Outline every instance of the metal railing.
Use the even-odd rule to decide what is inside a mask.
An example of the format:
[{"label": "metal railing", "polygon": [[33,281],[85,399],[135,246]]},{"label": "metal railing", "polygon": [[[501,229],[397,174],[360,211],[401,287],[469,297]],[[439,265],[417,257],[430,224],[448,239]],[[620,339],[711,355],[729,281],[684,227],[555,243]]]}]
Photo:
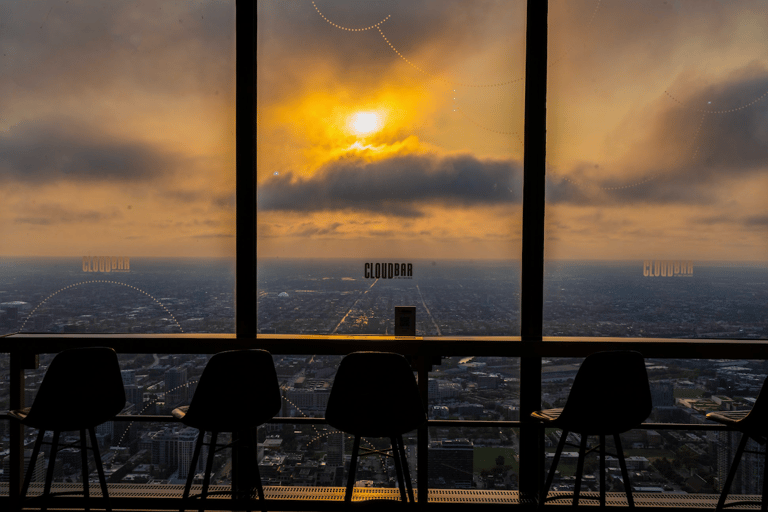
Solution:
[{"label": "metal railing", "polygon": [[[246,339],[232,336],[196,335],[167,336],[89,335],[47,335],[22,334],[1,338],[0,353],[10,353],[11,408],[24,407],[24,370],[35,367],[38,354],[53,353],[75,346],[111,346],[119,353],[212,354],[224,350],[254,348],[265,349],[276,355],[342,355],[361,350],[373,350],[397,352],[409,357],[418,376],[419,390],[424,404],[428,403],[427,381],[436,356],[497,356],[515,358],[584,357],[596,351],[622,349],[639,351],[647,358],[714,359],[768,359],[768,340],[694,340],[690,339],[564,338],[546,337],[537,342],[525,341],[518,337],[417,337],[411,338],[376,336],[296,336],[282,335],[258,336]],[[536,444],[536,461],[520,453],[520,474],[533,473],[536,487],[527,489],[521,483],[518,503],[522,506],[534,503],[543,472],[543,431],[537,423],[522,416],[520,421],[454,420],[432,419],[417,431],[417,465],[419,475],[417,487],[420,503],[426,503],[431,491],[427,486],[428,456],[428,429],[434,427],[491,427],[520,429],[521,443]],[[23,428],[17,424],[11,426],[11,472],[9,486],[9,498],[11,502],[18,496],[23,474]],[[692,430],[723,431],[726,427],[717,424],[644,423],[641,428],[659,430]],[[116,420],[167,422],[176,421],[169,415],[119,415]],[[325,418],[311,417],[277,417],[270,422],[297,424],[323,424]],[[157,500],[143,500],[139,498],[126,498],[134,509],[157,508]],[[527,386],[525,379],[521,378],[521,401],[526,393],[541,389],[540,385]],[[291,500],[293,508],[301,508],[318,500]],[[527,399],[538,404],[542,400],[539,394]],[[524,426],[531,427],[526,439]],[[530,439],[531,430],[537,437],[536,441]],[[227,504],[236,508],[236,502]]]}]

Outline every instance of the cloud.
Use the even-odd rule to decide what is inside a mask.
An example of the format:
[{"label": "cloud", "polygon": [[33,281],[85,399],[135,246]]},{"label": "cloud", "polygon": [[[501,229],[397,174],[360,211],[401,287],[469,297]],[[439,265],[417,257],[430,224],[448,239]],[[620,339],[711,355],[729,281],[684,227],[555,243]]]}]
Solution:
[{"label": "cloud", "polygon": [[469,155],[438,156],[413,154],[393,157],[380,161],[340,160],[325,166],[310,178],[295,178],[289,173],[273,176],[258,188],[258,208],[263,211],[304,211],[361,210],[400,216],[421,217],[421,205],[436,204],[451,207],[520,203],[522,194],[522,179],[521,164],[512,160],[485,160]]},{"label": "cloud", "polygon": [[768,70],[763,64],[753,63],[733,73],[721,82],[704,87],[699,87],[680,103],[665,95],[659,101],[645,138],[629,150],[626,156],[614,166],[616,172],[607,177],[591,172],[592,164],[579,164],[562,176],[548,169],[547,197],[549,201],[576,204],[701,204],[714,201],[719,197],[725,185],[747,181],[765,174],[768,167]]},{"label": "cloud", "polygon": [[63,180],[89,182],[131,182],[153,180],[182,165],[182,158],[143,142],[115,138],[97,129],[67,118],[49,119],[43,120],[25,121],[11,128],[9,132],[0,135],[0,182],[17,181],[27,183],[42,184]]},{"label": "cloud", "polygon": [[123,217],[122,213],[116,210],[109,212],[103,212],[92,210],[86,210],[76,211],[56,204],[52,204],[33,208],[26,208],[22,214],[14,218],[13,222],[17,224],[24,224],[44,226],[62,224],[97,223],[106,222]]}]

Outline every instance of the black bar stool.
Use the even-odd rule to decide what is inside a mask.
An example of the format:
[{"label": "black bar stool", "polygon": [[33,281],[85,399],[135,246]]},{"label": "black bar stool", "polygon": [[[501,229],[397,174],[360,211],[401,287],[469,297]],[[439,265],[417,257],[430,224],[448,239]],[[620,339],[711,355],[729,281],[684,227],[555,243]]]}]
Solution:
[{"label": "black bar stool", "polygon": [[326,421],[336,429],[354,435],[353,449],[345,495],[345,503],[351,502],[361,437],[390,438],[391,449],[384,451],[363,449],[362,455],[378,454],[393,457],[402,501],[415,501],[403,441],[402,434],[415,430],[426,422],[427,418],[424,406],[419,396],[417,384],[408,361],[400,354],[377,352],[356,352],[346,356],[339,366],[327,404]]},{"label": "black bar stool", "polygon": [[[180,420],[183,424],[200,430],[194,451],[183,495],[183,502],[188,500],[196,467],[204,441],[205,432],[211,432],[211,436],[202,490],[200,497],[208,497],[208,491],[216,447],[218,432],[232,432],[233,442],[223,447],[233,447],[233,460],[232,499],[253,497],[253,485],[257,489],[259,500],[264,508],[264,493],[259,474],[257,455],[257,427],[275,416],[281,408],[281,396],[276,372],[271,354],[263,350],[235,350],[217,353],[211,358],[201,376],[190,405],[174,409],[171,414]],[[243,454],[252,460],[239,460],[236,454]],[[247,482],[246,489],[239,487],[242,481]]]},{"label": "black bar stool", "polygon": [[[721,511],[724,507],[744,503],[752,503],[745,501],[735,501],[725,504],[728,493],[749,439],[753,439],[763,447],[768,439],[768,378],[764,383],[753,407],[750,411],[719,411],[707,413],[706,418],[728,426],[732,429],[742,433],[742,437],[718,502],[716,510]],[[768,467],[768,447],[762,452],[765,458],[764,465],[761,510],[764,512],[768,511],[768,502],[765,498],[768,494],[768,477],[764,474]]]},{"label": "black bar stool", "polygon": [[532,413],[532,417],[541,420],[545,426],[563,429],[545,485],[542,490],[539,503],[543,507],[552,483],[557,465],[569,432],[580,433],[580,441],[573,505],[578,505],[588,436],[593,435],[599,436],[600,462],[600,506],[605,506],[605,435],[612,435],[615,443],[629,506],[634,506],[629,479],[619,434],[637,427],[648,417],[652,409],[651,393],[643,356],[635,351],[611,351],[592,354],[585,359],[576,375],[564,408],[543,410]]},{"label": "black bar stool", "polygon": [[[37,458],[46,432],[52,431],[53,435],[43,494],[30,499],[43,498],[49,496],[80,493],[75,491],[51,493],[55,459],[59,449],[67,446],[58,446],[61,431],[79,431],[82,462],[83,496],[89,499],[87,448],[92,450],[106,509],[110,510],[106,482],[94,427],[113,418],[125,407],[125,395],[117,357],[114,349],[103,347],[66,349],[54,357],[46,373],[31,407],[9,411],[9,415],[25,425],[39,430],[22,488],[21,500],[26,498]],[[90,436],[91,446],[87,447],[86,430]]]}]

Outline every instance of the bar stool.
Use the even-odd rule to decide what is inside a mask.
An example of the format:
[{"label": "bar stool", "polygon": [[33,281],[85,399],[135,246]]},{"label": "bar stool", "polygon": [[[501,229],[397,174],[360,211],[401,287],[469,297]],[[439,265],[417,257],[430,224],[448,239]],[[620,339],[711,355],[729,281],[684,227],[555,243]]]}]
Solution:
[{"label": "bar stool", "polygon": [[393,457],[402,501],[415,501],[403,441],[402,434],[417,429],[426,422],[427,418],[424,406],[419,396],[418,387],[409,363],[402,355],[382,352],[356,352],[346,356],[339,365],[327,404],[326,422],[335,428],[354,436],[353,448],[344,503],[351,503],[361,437],[390,438],[391,449],[382,451],[363,448],[363,455],[377,454]]},{"label": "bar stool", "polygon": [[591,354],[583,362],[576,376],[564,407],[533,412],[532,417],[542,421],[546,427],[561,428],[562,432],[546,482],[541,494],[539,504],[543,506],[554,477],[555,471],[569,432],[580,433],[580,442],[573,505],[578,505],[588,436],[595,435],[599,437],[600,463],[600,506],[605,506],[605,435],[613,435],[628,501],[630,507],[634,506],[629,479],[619,434],[637,427],[648,417],[652,409],[650,388],[643,358],[640,353],[632,351],[611,351]]},{"label": "bar stool", "polygon": [[[719,411],[707,413],[706,418],[728,426],[732,429],[741,432],[742,436],[716,508],[718,512],[725,507],[743,503],[752,503],[745,501],[734,501],[726,505],[725,502],[731,485],[736,473],[748,440],[752,439],[761,445],[765,445],[768,438],[768,379],[766,379],[752,409],[748,411]],[[765,458],[764,467],[761,509],[764,512],[768,509],[768,502],[766,498],[768,494],[768,477],[764,474],[768,467],[768,446],[763,453]]]},{"label": "bar stool", "polygon": [[52,431],[53,435],[43,494],[32,498],[37,499],[49,496],[80,493],[75,491],[51,493],[55,458],[60,448],[59,439],[61,431],[79,431],[79,443],[82,464],[83,496],[88,500],[89,496],[86,430],[89,434],[103,499],[107,510],[110,510],[106,482],[94,427],[115,417],[125,406],[125,395],[117,357],[114,349],[103,347],[66,349],[55,356],[46,373],[31,407],[9,411],[9,415],[25,425],[39,430],[22,488],[21,500],[26,498],[37,458],[46,432]]},{"label": "bar stool", "polygon": [[[271,354],[263,350],[235,350],[216,353],[206,365],[189,406],[174,409],[171,414],[184,425],[199,429],[199,433],[191,462],[190,469],[183,494],[184,502],[188,499],[206,432],[212,432],[200,498],[208,497],[208,492],[218,433],[232,432],[233,442],[221,448],[233,447],[233,459],[232,498],[253,497],[253,485],[255,484],[260,502],[264,507],[264,493],[258,469],[256,431],[258,426],[266,422],[277,414],[281,407],[281,395],[276,372]],[[238,454],[252,455],[252,460],[246,461],[238,460]],[[247,489],[239,488],[242,481],[247,482]]]}]

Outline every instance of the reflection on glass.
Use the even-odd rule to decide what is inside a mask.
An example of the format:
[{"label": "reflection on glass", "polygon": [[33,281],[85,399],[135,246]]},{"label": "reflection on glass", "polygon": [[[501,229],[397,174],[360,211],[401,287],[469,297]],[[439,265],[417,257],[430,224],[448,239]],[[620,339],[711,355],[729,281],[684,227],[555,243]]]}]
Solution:
[{"label": "reflection on glass", "polygon": [[232,332],[234,328],[234,1],[119,3],[94,1],[68,2],[3,3],[0,7],[3,44],[0,89],[5,100],[0,123],[0,258],[0,334],[20,332],[108,332],[135,333]]},{"label": "reflection on glass", "polygon": [[550,2],[550,59],[548,93],[548,147],[544,335],[630,336],[634,337],[767,338],[764,305],[768,297],[765,192],[768,181],[768,116],[768,63],[764,51],[768,36],[764,26],[764,3],[750,0],[722,2],[615,2],[555,0]]},{"label": "reflection on glass", "polygon": [[415,2],[264,2],[258,4],[258,166],[258,327],[259,333],[392,334],[395,306],[416,306],[416,335],[467,334],[519,335],[519,265],[522,183],[522,138],[525,2],[451,2],[423,0]]}]

